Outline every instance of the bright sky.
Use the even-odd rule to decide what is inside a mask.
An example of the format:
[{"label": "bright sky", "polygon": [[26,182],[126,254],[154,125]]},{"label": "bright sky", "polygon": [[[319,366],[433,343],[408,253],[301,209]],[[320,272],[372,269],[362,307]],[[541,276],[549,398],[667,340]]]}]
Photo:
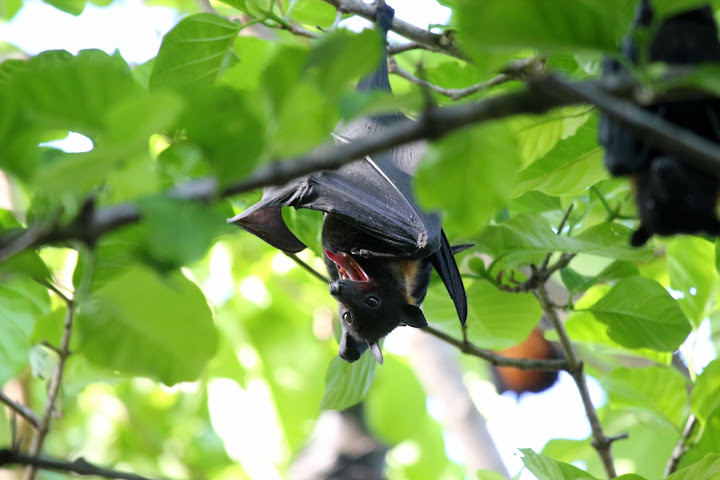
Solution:
[{"label": "bright sky", "polygon": [[[117,0],[108,8],[99,8],[89,3],[82,15],[76,17],[62,12],[37,0],[26,0],[22,9],[8,25],[0,25],[0,42],[10,42],[31,55],[47,49],[64,49],[74,53],[83,48],[98,48],[110,53],[117,49],[130,64],[143,63],[156,55],[163,35],[180,19],[174,10],[163,7],[147,7],[142,0]],[[526,395],[517,402],[513,396],[496,397],[490,391],[490,384],[478,379],[468,378],[468,385],[481,411],[488,419],[488,425],[509,471],[515,476],[523,465],[515,448],[530,447],[539,452],[549,438],[585,438],[590,432],[575,385],[567,374],[562,374],[559,383],[547,393],[536,395]],[[448,19],[450,11],[431,0],[393,0],[392,5],[396,10],[397,17],[423,27],[431,23],[442,23]],[[215,390],[231,390],[237,393],[234,397],[252,399],[256,392],[238,390],[239,385],[218,381],[211,385],[211,399],[228,398],[224,395],[212,395]],[[604,403],[603,393],[594,380],[590,381],[590,392],[596,406]],[[236,443],[219,428],[218,432],[227,443]],[[244,451],[242,443],[228,447],[229,451]],[[268,404],[267,401],[251,401],[255,409]],[[525,471],[521,478],[526,479],[535,478]],[[265,393],[254,400],[264,400]],[[231,408],[238,412],[236,403]],[[267,415],[272,423],[272,413]]]}]

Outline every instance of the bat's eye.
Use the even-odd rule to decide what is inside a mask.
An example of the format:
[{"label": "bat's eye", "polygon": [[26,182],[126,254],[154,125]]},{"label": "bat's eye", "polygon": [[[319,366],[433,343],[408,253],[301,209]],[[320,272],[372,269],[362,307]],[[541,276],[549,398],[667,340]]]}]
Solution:
[{"label": "bat's eye", "polygon": [[364,302],[366,306],[372,309],[378,309],[381,303],[380,299],[376,296],[372,295],[365,297]]},{"label": "bat's eye", "polygon": [[353,322],[353,318],[350,312],[344,312],[342,316],[343,320],[348,324],[352,324]]}]

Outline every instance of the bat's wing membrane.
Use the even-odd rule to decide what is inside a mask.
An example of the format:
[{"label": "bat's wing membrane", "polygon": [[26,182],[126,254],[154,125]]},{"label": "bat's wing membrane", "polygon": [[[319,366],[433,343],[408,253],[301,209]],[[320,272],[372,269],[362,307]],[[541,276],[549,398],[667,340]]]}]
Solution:
[{"label": "bat's wing membrane", "polygon": [[297,252],[305,247],[286,226],[280,213],[280,207],[285,206],[310,209],[333,214],[377,239],[377,243],[369,246],[358,246],[359,250],[356,254],[371,257],[425,258],[440,247],[440,219],[438,215],[425,213],[415,204],[410,191],[410,175],[379,158],[377,162],[367,157],[334,171],[321,171],[291,182],[281,187],[266,189],[260,202],[229,220],[259,237],[275,247],[288,252]]}]

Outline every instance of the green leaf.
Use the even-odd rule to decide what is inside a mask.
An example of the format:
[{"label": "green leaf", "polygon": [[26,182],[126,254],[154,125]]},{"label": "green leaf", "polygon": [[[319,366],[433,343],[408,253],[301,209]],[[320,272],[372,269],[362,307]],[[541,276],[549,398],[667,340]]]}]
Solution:
[{"label": "green leaf", "polygon": [[22,5],[22,0],[5,0],[0,6],[0,18],[7,20],[11,20],[17,12],[18,12]]},{"label": "green leaf", "polygon": [[691,405],[694,413],[701,422],[706,422],[714,415],[720,411],[720,360],[714,360],[706,366],[698,377],[691,395]]},{"label": "green leaf", "polygon": [[210,246],[215,236],[224,231],[230,232],[235,230],[226,224],[227,212],[217,208],[210,208],[190,201],[160,197],[138,201],[138,207],[143,217],[145,230],[144,239],[142,246],[149,258],[158,265],[165,267],[175,267],[185,265],[198,260],[203,257]]},{"label": "green leaf", "polygon": [[608,334],[614,340],[627,348],[650,348],[661,351],[675,351],[691,331],[691,326],[677,303],[663,287],[655,281],[642,277],[629,277],[619,281],[612,290],[589,309],[597,320],[608,325]]},{"label": "green leaf", "polygon": [[82,13],[86,4],[86,0],[42,0],[47,4],[51,5],[60,10],[76,16]]},{"label": "green leaf", "polygon": [[552,1],[518,0],[511,2],[500,0],[458,0],[454,18],[458,27],[458,39],[471,54],[478,55],[489,49],[528,48],[555,51],[615,51],[616,40],[629,24],[627,2],[620,0],[556,0]]},{"label": "green leaf", "polygon": [[715,244],[697,237],[686,236],[673,239],[667,249],[667,266],[670,277],[670,287],[685,294],[677,301],[695,328],[707,317],[711,301],[716,289],[713,285],[715,274],[713,266],[715,259]]},{"label": "green leaf", "polygon": [[343,29],[340,29],[323,36],[310,53],[307,59],[306,69],[313,74],[322,92],[327,95],[328,102],[332,102],[350,81],[362,75],[368,74],[377,68],[380,58],[380,44],[377,32],[367,30],[360,34],[355,34]]},{"label": "green leaf", "polygon": [[594,285],[600,283],[615,281],[626,277],[639,275],[638,267],[633,262],[617,260],[613,262],[597,275],[592,277],[582,276],[568,267],[561,269],[560,273],[564,284],[571,294],[584,292]]},{"label": "green leaf", "polygon": [[[591,116],[589,121],[581,125],[575,134],[560,141],[546,154],[519,173],[513,194],[518,195],[533,190],[537,190],[552,196],[568,196],[580,194],[589,187],[609,176],[602,165],[602,150],[597,143],[597,116]],[[578,121],[578,119],[571,118],[563,122],[563,127],[569,121]],[[587,119],[587,115],[583,115],[581,119]]]},{"label": "green leaf", "polygon": [[46,289],[29,279],[16,279],[0,283],[0,384],[3,384],[13,377],[27,364],[31,346],[31,338],[36,319],[50,311],[49,297]]},{"label": "green leaf", "polygon": [[188,142],[200,147],[213,168],[216,176],[222,184],[232,183],[250,172],[263,157],[263,152],[266,146],[266,122],[260,98],[225,86],[194,89],[187,99],[188,104],[179,121],[179,128],[183,129]]},{"label": "green leaf", "polygon": [[700,461],[692,465],[678,471],[667,477],[666,480],[717,480],[720,476],[720,455],[715,453],[708,455]]},{"label": "green leaf", "polygon": [[211,311],[200,289],[192,282],[178,273],[161,277],[147,268],[134,266],[124,273],[109,280],[92,295],[88,302],[80,305],[77,325],[80,339],[78,351],[91,362],[104,367],[136,375],[143,375],[157,378],[169,385],[197,379],[206,364],[215,353],[217,339]]},{"label": "green leaf", "polygon": [[532,449],[522,448],[520,450],[523,456],[522,460],[526,468],[536,476],[540,480],[579,480],[583,479],[587,480],[597,478],[584,471],[567,463],[558,462],[550,458],[536,453]]},{"label": "green leaf", "polygon": [[608,395],[611,408],[624,408],[649,414],[662,421],[667,422],[680,431],[684,409],[687,404],[687,387],[685,379],[682,375],[671,367],[660,367],[653,366],[644,368],[631,368],[623,367],[614,369],[608,374],[599,380]]},{"label": "green leaf", "polygon": [[231,48],[242,26],[217,15],[206,13],[200,13],[183,18],[171,31],[166,34],[154,63],[149,84],[151,89],[196,84],[206,85],[214,82],[234,57]]},{"label": "green leaf", "polygon": [[510,265],[540,262],[548,252],[582,253],[613,258],[619,260],[648,261],[652,255],[650,248],[634,249],[629,246],[630,229],[619,224],[603,223],[591,228],[574,238],[556,234],[548,221],[543,216],[521,213],[498,225],[487,227],[477,240],[477,249],[486,253]]},{"label": "green leaf", "polygon": [[360,402],[364,399],[374,379],[377,366],[376,359],[367,351],[357,362],[350,363],[337,356],[332,359],[327,371],[325,381],[325,392],[319,407],[324,410],[343,410]]},{"label": "green leaf", "polygon": [[297,0],[293,2],[292,13],[292,19],[300,23],[313,27],[319,26],[326,29],[332,25],[336,16],[336,11],[332,5],[320,2],[316,2],[311,0]]},{"label": "green leaf", "polygon": [[[530,293],[521,294],[502,291],[488,281],[476,280],[467,288],[468,306],[469,311],[467,324],[469,337],[475,343],[483,348],[497,350],[516,345],[525,340],[540,320],[542,313],[540,306],[535,297]],[[453,323],[459,323],[456,317]]]},{"label": "green leaf", "polygon": [[[450,239],[462,233],[466,236],[481,229],[495,214],[498,208],[505,204],[512,188],[514,171],[520,162],[515,136],[503,123],[494,123],[468,129],[449,135],[430,145],[419,167],[415,185],[419,199],[428,209],[439,208],[444,212],[443,225]],[[482,156],[478,158],[478,151]]]}]

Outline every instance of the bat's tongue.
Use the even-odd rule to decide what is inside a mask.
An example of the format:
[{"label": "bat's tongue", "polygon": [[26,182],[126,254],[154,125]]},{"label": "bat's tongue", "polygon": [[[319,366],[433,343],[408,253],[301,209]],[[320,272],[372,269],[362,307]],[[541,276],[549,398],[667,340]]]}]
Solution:
[{"label": "bat's tongue", "polygon": [[326,256],[336,264],[340,278],[343,279],[349,279],[354,281],[369,282],[369,277],[365,271],[360,266],[350,255],[344,252],[332,252],[328,250],[324,250]]}]

